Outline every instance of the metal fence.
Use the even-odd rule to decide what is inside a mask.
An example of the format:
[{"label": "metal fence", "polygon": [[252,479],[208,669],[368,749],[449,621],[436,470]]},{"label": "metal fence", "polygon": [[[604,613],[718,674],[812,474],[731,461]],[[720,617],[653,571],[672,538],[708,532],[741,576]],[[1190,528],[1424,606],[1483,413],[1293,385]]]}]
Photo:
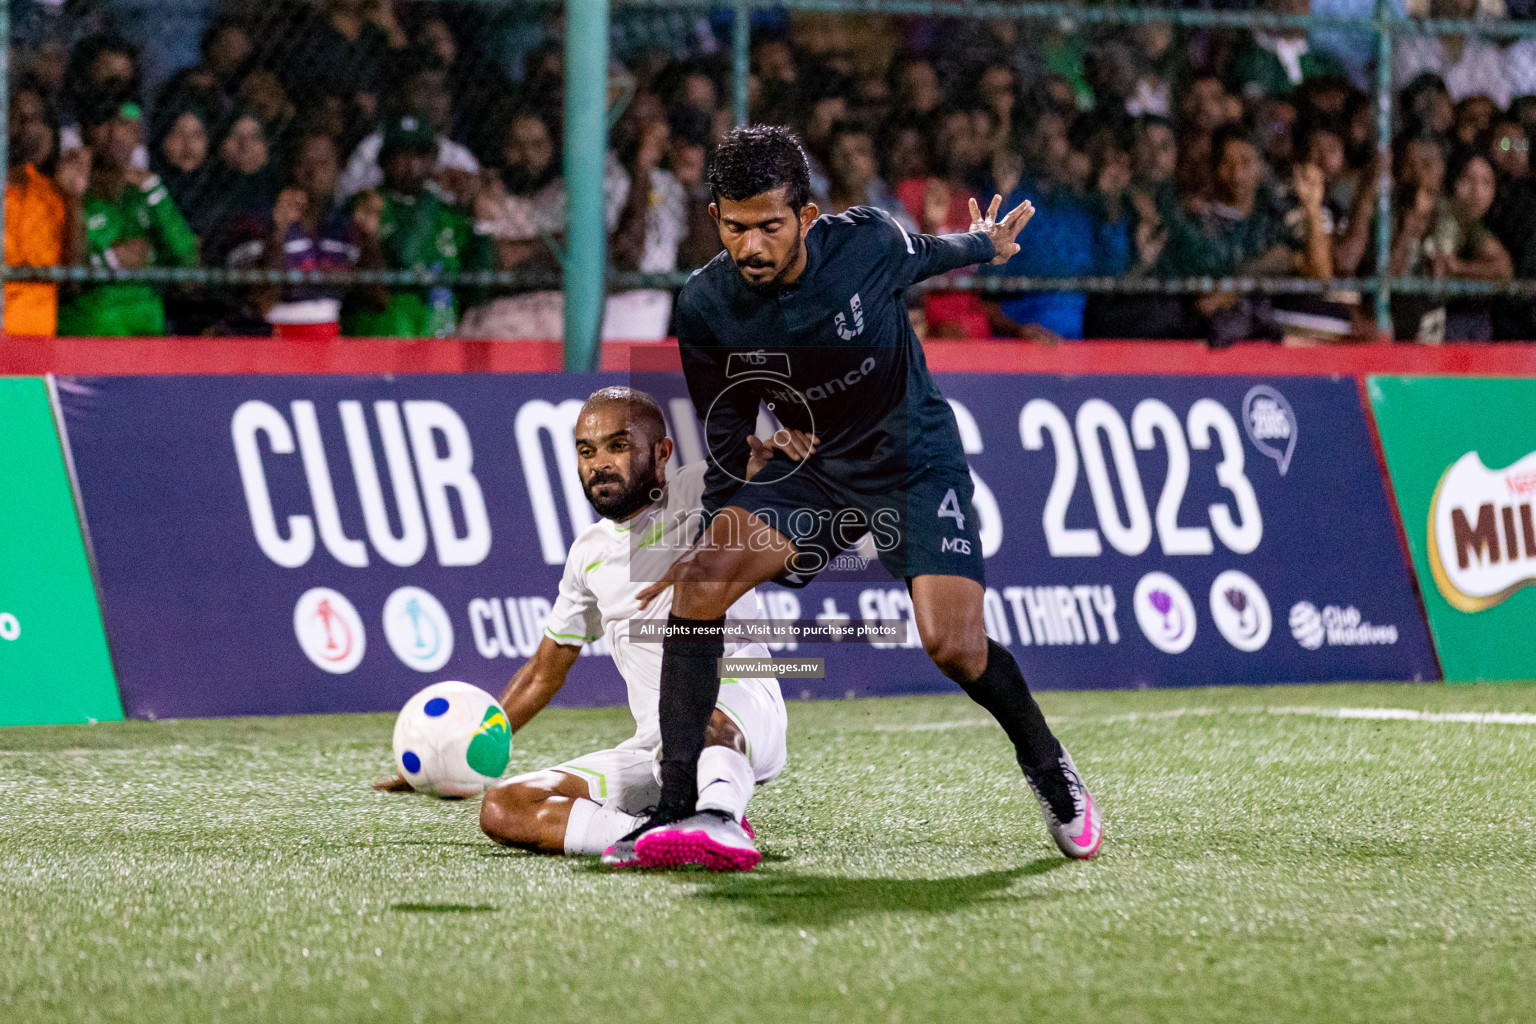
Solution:
[{"label": "metal fence", "polygon": [[[228,287],[268,284],[393,285],[563,289],[568,369],[587,368],[595,362],[605,289],[681,286],[688,273],[654,274],[620,273],[607,266],[602,203],[603,168],[611,116],[607,86],[611,18],[730,11],[732,107],[737,123],[747,122],[752,12],[761,9],[865,15],[922,15],[956,19],[997,19],[1108,27],[1155,21],[1188,28],[1347,30],[1373,35],[1375,43],[1374,99],[1377,155],[1385,160],[1390,151],[1394,124],[1392,69],[1394,47],[1404,36],[1454,34],[1480,38],[1536,38],[1536,23],[1516,21],[1453,21],[1397,16],[1389,0],[1377,0],[1373,18],[1142,6],[983,2],[968,0],[737,0],[724,4],[700,0],[565,0],[563,147],[567,195],[565,242],[556,267],[543,272],[487,271],[290,271],[238,266],[126,269],[104,266],[5,267],[5,281],[192,283]],[[1390,331],[1392,295],[1536,297],[1536,279],[1497,283],[1388,275],[1393,213],[1391,172],[1383,163],[1377,197],[1374,278],[1323,280],[1265,277],[1155,279],[946,277],[930,287],[998,292],[1055,291],[1172,295],[1211,292],[1302,294],[1354,291],[1373,295],[1378,327]],[[271,31],[256,43],[270,48],[288,45],[282,26],[303,15],[305,4],[279,1],[252,5],[258,23]],[[9,110],[12,4],[0,5],[0,102]],[[489,12],[556,7],[561,0],[472,0]],[[460,120],[492,119],[500,96],[472,96]],[[241,98],[246,105],[263,102],[259,81]],[[9,140],[0,135],[0,152]],[[387,67],[374,73],[397,74]]]}]

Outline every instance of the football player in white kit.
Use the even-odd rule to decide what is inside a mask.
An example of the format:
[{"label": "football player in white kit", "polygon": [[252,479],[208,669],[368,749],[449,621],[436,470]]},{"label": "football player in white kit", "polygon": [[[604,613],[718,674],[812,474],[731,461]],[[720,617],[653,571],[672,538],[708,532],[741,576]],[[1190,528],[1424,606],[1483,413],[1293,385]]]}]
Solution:
[{"label": "football player in white kit", "polygon": [[[673,450],[658,403],[646,393],[622,386],[595,391],[581,410],[575,430],[579,472],[588,500],[602,518],[581,533],[570,547],[556,602],[539,648],[510,681],[500,700],[514,732],[531,720],[561,688],[583,645],[602,637],[626,683],[637,732],[619,745],[500,782],[484,795],[480,821],[483,831],[498,843],[546,853],[599,854],[609,866],[672,867],[697,863],[713,870],[749,870],[761,859],[743,817],[754,786],[771,781],[786,761],[786,712],[776,678],[724,678],[699,762],[697,814],[672,830],[665,845],[618,842],[644,820],[660,794],[657,758],[660,745],[658,714],[662,643],[631,640],[634,620],[668,623],[670,591],[642,611],[636,596],[689,548],[700,527],[704,462],[668,474],[665,466]],[[796,461],[811,453],[811,437],[781,430],[777,443],[753,441],[754,459],[749,475],[779,453]],[[730,609],[727,619],[766,619],[757,592],[751,590]],[[727,657],[771,657],[762,644],[726,642]]]}]

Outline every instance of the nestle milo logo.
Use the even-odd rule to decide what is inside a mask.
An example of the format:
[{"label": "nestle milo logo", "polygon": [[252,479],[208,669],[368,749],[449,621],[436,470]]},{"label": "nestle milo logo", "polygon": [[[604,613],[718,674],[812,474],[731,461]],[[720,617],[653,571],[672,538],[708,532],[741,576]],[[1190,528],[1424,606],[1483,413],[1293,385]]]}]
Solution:
[{"label": "nestle milo logo", "polygon": [[1427,522],[1429,565],[1438,590],[1452,606],[1466,613],[1478,612],[1502,603],[1521,587],[1536,583],[1536,515],[1532,515],[1536,492],[1536,451],[1499,470],[1487,468],[1477,452],[1468,452],[1450,466],[1440,480],[1432,499]]}]

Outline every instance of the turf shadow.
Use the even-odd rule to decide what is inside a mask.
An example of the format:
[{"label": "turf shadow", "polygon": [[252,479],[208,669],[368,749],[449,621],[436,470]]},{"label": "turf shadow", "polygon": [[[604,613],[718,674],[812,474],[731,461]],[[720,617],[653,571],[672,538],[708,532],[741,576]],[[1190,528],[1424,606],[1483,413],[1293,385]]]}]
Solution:
[{"label": "turf shadow", "polygon": [[393,912],[414,913],[441,913],[466,914],[499,912],[501,908],[495,905],[479,904],[399,902],[391,904],[389,909]]},{"label": "turf shadow", "polygon": [[946,913],[977,904],[1005,899],[1043,899],[1047,894],[1032,894],[1026,897],[1005,895],[1015,880],[1052,871],[1070,862],[1049,856],[1012,869],[933,879],[857,878],[770,872],[703,876],[688,875],[685,880],[699,884],[695,898],[739,908],[762,925],[827,926],[878,913]]}]

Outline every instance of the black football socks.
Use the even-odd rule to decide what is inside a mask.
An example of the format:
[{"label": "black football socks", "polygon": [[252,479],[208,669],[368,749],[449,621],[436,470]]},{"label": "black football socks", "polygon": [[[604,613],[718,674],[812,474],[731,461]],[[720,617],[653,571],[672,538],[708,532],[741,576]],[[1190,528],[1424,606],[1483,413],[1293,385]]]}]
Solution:
[{"label": "black football socks", "polygon": [[996,719],[1015,746],[1018,761],[1023,771],[1038,783],[1048,776],[1060,774],[1052,770],[1058,766],[1061,748],[1048,726],[1042,711],[1032,696],[1017,662],[1008,650],[989,638],[987,665],[982,674],[971,682],[960,684],[966,693]]},{"label": "black football socks", "polygon": [[704,745],[708,724],[718,699],[720,680],[717,660],[724,656],[723,619],[691,619],[672,614],[668,619],[669,637],[664,643],[659,693],[659,721],[662,744],[660,762],[661,794],[655,818],[658,822],[679,820],[694,813],[697,799],[697,764]]}]

